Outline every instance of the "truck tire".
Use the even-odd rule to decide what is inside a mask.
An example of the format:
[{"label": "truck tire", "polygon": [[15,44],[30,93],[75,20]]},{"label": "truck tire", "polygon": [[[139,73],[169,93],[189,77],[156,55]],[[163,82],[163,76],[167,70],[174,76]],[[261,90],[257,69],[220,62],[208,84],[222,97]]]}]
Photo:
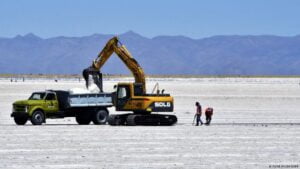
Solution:
[{"label": "truck tire", "polygon": [[31,123],[34,125],[41,125],[44,121],[45,123],[45,117],[44,113],[40,110],[35,110],[37,111],[34,111],[31,117]]},{"label": "truck tire", "polygon": [[28,117],[24,116],[16,116],[15,115],[14,120],[17,125],[25,125],[28,119]]},{"label": "truck tire", "polygon": [[91,114],[88,112],[84,113],[80,113],[76,114],[76,120],[79,125],[89,125],[91,121]]},{"label": "truck tire", "polygon": [[99,110],[93,113],[93,115],[92,120],[95,125],[101,125],[106,124],[106,123],[108,119],[108,111],[106,110]]}]

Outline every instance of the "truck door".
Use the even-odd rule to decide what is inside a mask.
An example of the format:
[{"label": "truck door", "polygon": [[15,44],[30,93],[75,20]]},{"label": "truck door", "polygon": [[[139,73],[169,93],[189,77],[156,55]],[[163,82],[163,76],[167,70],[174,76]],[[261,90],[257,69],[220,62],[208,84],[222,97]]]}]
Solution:
[{"label": "truck door", "polygon": [[118,86],[117,94],[116,98],[117,96],[117,100],[116,109],[117,111],[128,110],[130,109],[129,105],[127,104],[129,99],[130,99],[130,90],[129,86]]},{"label": "truck door", "polygon": [[58,102],[54,93],[47,93],[47,96],[45,98],[45,110],[50,113],[53,113],[58,111]]}]

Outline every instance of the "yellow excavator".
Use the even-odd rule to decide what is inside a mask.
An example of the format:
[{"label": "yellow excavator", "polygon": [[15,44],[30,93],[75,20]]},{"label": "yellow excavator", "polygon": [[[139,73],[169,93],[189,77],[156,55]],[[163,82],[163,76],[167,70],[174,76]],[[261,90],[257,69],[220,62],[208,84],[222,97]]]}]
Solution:
[{"label": "yellow excavator", "polygon": [[142,68],[138,63],[132,56],[125,46],[119,41],[118,37],[114,37],[109,40],[103,49],[98,55],[96,59],[93,62],[91,66],[83,70],[83,76],[86,82],[87,89],[91,82],[96,84],[100,90],[100,92],[103,92],[102,81],[102,75],[99,71],[114,52],[123,62],[131,72],[133,74],[135,81],[134,83],[118,83],[115,87],[116,92],[114,92],[113,102],[116,109],[116,111],[130,111],[134,113],[118,114],[110,115],[107,122],[111,125],[132,125],[130,126],[139,125],[172,125],[177,122],[177,118],[175,115],[159,114],[154,114],[151,112],[173,112],[174,103],[173,98],[170,94],[165,94],[164,90],[160,91],[158,89],[156,93],[148,94],[146,92],[146,85],[145,76],[144,72]]}]

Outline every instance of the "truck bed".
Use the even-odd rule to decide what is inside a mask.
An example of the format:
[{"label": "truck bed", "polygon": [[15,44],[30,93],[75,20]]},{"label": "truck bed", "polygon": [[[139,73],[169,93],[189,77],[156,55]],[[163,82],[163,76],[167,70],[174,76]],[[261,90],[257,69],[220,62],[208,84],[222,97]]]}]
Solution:
[{"label": "truck bed", "polygon": [[112,93],[99,93],[95,94],[70,94],[69,97],[69,104],[71,108],[74,107],[83,107],[102,106],[109,107],[113,106],[113,98]]}]

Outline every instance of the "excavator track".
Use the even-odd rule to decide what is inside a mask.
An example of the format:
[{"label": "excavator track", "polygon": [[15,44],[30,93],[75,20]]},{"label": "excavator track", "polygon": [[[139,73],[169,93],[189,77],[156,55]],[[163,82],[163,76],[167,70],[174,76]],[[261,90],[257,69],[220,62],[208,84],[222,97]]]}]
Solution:
[{"label": "excavator track", "polygon": [[125,125],[126,123],[126,119],[129,114],[122,114],[118,115],[109,115],[108,122],[108,124],[114,126],[121,125]]},{"label": "excavator track", "polygon": [[140,114],[123,114],[121,115],[110,115],[108,122],[111,125],[123,125],[134,126],[138,125],[147,126],[170,126],[176,124],[177,120],[177,118],[175,115],[171,115],[151,114],[146,115]]}]

